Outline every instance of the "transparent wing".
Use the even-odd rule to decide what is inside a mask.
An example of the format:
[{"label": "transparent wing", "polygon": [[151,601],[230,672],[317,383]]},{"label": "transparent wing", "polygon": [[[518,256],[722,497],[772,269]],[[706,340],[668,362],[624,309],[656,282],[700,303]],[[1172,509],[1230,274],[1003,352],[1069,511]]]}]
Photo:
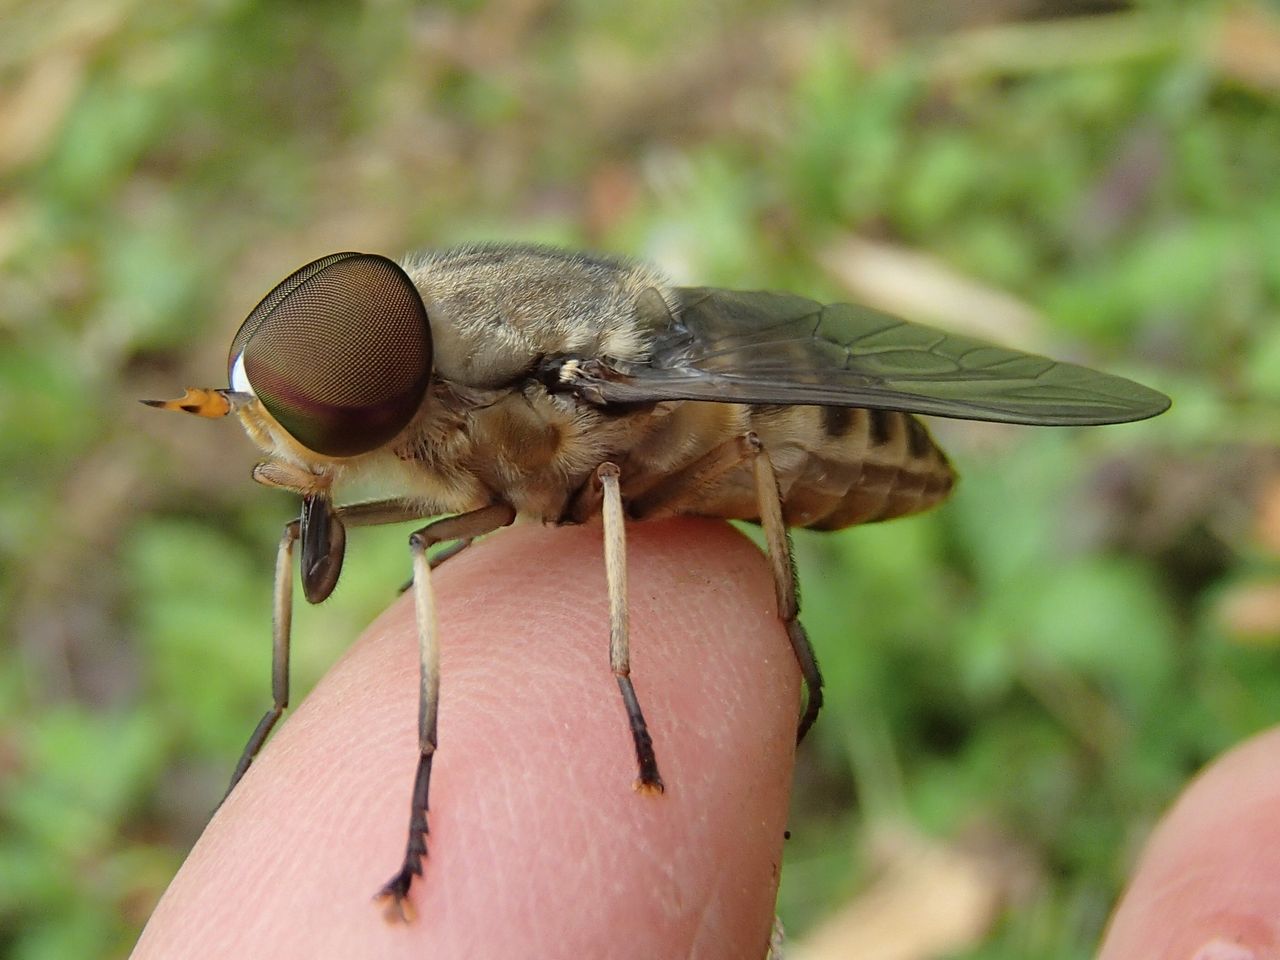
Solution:
[{"label": "transparent wing", "polygon": [[[868,308],[845,304],[824,305],[801,297],[767,292],[741,292],[708,288],[680,288],[683,310],[660,325],[648,362],[584,366],[574,381],[605,402],[638,402],[668,399],[871,407],[955,418],[1041,425],[1082,425],[1125,422],[1155,416],[1169,407],[1170,399],[1133,381],[908,322]],[[654,312],[653,302],[642,301],[641,312]]]}]

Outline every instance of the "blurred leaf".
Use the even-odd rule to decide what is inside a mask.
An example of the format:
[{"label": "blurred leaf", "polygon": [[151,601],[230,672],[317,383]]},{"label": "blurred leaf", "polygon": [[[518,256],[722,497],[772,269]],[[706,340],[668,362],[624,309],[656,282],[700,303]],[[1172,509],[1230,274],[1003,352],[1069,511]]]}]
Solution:
[{"label": "blurred leaf", "polygon": [[43,714],[25,738],[26,761],[40,776],[25,782],[23,791],[6,792],[6,813],[20,830],[62,856],[88,855],[111,839],[128,805],[148,781],[162,754],[164,731],[158,728],[151,717],[141,714],[108,719],[67,709]]},{"label": "blurred leaf", "polygon": [[[154,683],[164,696],[162,722],[169,726],[172,734],[191,740],[201,749],[230,752],[234,743],[245,736],[227,728],[228,704],[240,703],[246,717],[252,716],[268,690],[270,638],[270,577],[261,574],[262,560],[250,556],[243,546],[211,528],[189,522],[157,519],[139,525],[123,553],[123,564],[136,602]],[[255,656],[254,644],[246,642],[245,632],[255,610],[261,627],[258,646],[266,655]],[[256,698],[248,692],[256,688],[262,691]]]},{"label": "blurred leaf", "polygon": [[1254,396],[1280,402],[1280,323],[1276,323],[1268,330],[1263,331],[1255,348],[1247,360],[1244,372],[1247,378],[1247,388]]},{"label": "blurred leaf", "polygon": [[[780,903],[794,936],[875,877],[866,823],[903,817],[950,845],[979,822],[1017,840],[1036,876],[967,957],[1084,959],[1093,949],[1140,837],[1191,771],[1276,718],[1280,668],[1271,652],[1232,643],[1231,591],[1275,579],[1248,489],[1271,475],[1280,419],[1280,184],[1275,175],[1280,106],[1269,78],[1275,18],[1255,4],[1145,0],[1118,14],[1091,15],[1084,5],[793,4],[756,0],[720,5],[505,2],[272,4],[251,0],[150,4],[16,4],[6,18],[4,117],[9,138],[0,226],[0,618],[14,642],[0,647],[0,955],[30,958],[123,955],[269,697],[271,565],[280,528],[297,507],[245,479],[252,455],[245,440],[131,426],[134,398],[204,380],[221,362],[234,320],[290,268],[335,248],[382,250],[514,237],[656,257],[678,280],[871,300],[983,325],[990,336],[1152,381],[1176,401],[1159,421],[1096,431],[1040,431],[940,422],[934,429],[962,476],[952,502],[928,516],[825,536],[797,535],[806,621],[826,673],[828,708],[803,751]],[[353,531],[340,589],[320,608],[297,604],[293,677],[296,702],[407,577],[406,527]],[[851,237],[862,243],[857,284],[825,258]]]},{"label": "blurred leaf", "polygon": [[1121,704],[1138,713],[1150,707],[1152,695],[1169,679],[1175,635],[1172,616],[1154,579],[1142,565],[1116,558],[1092,557],[1058,566],[1036,585],[1039,589],[1028,600],[1024,655],[1056,670],[1063,670],[1090,677],[1113,688]]}]

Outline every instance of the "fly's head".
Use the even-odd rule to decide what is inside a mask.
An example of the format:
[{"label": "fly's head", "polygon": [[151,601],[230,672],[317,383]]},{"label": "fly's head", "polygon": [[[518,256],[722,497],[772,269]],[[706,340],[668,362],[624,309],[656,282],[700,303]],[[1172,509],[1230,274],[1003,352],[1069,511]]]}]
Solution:
[{"label": "fly's head", "polygon": [[395,262],[378,255],[347,252],[330,255],[306,265],[277,285],[251,312],[234,337],[228,356],[228,388],[189,388],[181,399],[143,402],[149,405],[212,418],[235,412],[251,437],[271,458],[255,470],[254,477],[267,484],[293,490],[303,495],[302,536],[304,583],[307,587],[307,555],[324,558],[307,598],[332,591],[341,562],[341,524],[328,500],[332,476],[351,461],[386,448],[415,418],[431,385],[432,341],[425,304],[412,281]]}]

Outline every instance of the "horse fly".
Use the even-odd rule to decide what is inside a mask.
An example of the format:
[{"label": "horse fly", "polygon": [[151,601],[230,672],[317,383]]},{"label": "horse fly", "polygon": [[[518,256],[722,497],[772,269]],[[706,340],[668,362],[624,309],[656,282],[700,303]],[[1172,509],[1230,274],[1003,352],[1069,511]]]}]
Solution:
[{"label": "horse fly", "polygon": [[[439,561],[520,516],[558,525],[602,517],[610,616],[609,657],[629,722],[642,794],[663,791],[656,754],[629,671],[624,521],[688,515],[753,521],[763,526],[781,619],[806,685],[797,738],[807,732],[822,705],[822,679],[799,614],[788,526],[829,530],[916,513],[945,499],[954,481],[952,467],[914,414],[1039,425],[1086,425],[1140,420],[1165,411],[1169,399],[1132,381],[920,326],[861,306],[821,303],[789,294],[673,286],[649,265],[618,258],[514,244],[465,246],[394,261],[378,255],[344,252],[313,261],[284,280],[250,313],[230,345],[227,388],[192,388],[180,399],[144,403],[212,418],[234,413],[267,456],[252,470],[255,481],[301,495],[301,516],[286,526],[278,547],[274,600],[272,705],[252,733],[230,783],[240,780],[287,706],[293,549],[300,540],[301,587],[309,603],[329,596],[342,570],[346,527],[437,517],[409,537],[420,656],[419,750],[404,863],[379,893],[390,919],[412,919],[409,890],[426,854],[427,806],[441,680],[430,571]],[[377,478],[399,494],[392,499],[338,505],[343,486],[356,476]],[[429,558],[430,547],[452,544]]]}]

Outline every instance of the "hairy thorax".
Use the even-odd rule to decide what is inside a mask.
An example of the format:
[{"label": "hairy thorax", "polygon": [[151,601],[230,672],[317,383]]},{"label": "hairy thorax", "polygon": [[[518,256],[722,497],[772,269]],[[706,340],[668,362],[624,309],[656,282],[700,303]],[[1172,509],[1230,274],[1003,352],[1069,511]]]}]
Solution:
[{"label": "hairy thorax", "polygon": [[435,377],[413,421],[391,443],[358,457],[326,458],[302,448],[255,402],[240,413],[250,434],[272,457],[257,479],[303,492],[323,490],[339,499],[353,485],[385,491],[417,505],[422,516],[464,512],[499,503],[510,505],[523,517],[553,523],[587,519],[598,507],[589,490],[596,468],[606,460],[618,464],[624,502],[633,517],[681,514],[752,520],[758,515],[756,490],[748,463],[733,458],[746,434],[756,434],[774,465],[788,525],[831,529],[918,512],[944,499],[953,484],[953,471],[922,425],[908,414],[856,408],[669,400],[635,405],[597,404],[573,391],[553,392],[534,374],[549,357],[645,362],[654,337],[680,308],[679,298],[656,270],[631,261],[527,248],[463,247],[410,260],[404,267],[423,296],[432,325]]}]

